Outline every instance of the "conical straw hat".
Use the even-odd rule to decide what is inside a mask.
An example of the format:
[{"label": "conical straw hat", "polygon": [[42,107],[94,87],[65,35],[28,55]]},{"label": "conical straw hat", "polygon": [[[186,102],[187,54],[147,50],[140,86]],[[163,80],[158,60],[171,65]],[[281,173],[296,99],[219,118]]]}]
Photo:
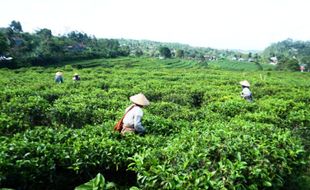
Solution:
[{"label": "conical straw hat", "polygon": [[246,80],[242,81],[239,83],[243,86],[250,87],[250,83]]},{"label": "conical straw hat", "polygon": [[150,104],[149,100],[141,93],[134,95],[130,97],[130,100],[134,103],[142,106],[146,106]]},{"label": "conical straw hat", "polygon": [[62,72],[58,72],[57,71],[56,76],[62,76],[64,74]]}]

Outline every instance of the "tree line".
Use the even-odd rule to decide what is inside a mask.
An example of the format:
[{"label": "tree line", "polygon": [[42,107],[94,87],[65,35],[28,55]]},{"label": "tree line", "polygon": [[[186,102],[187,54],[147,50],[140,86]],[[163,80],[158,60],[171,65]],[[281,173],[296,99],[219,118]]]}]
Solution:
[{"label": "tree line", "polygon": [[300,66],[303,66],[308,70],[310,66],[310,41],[295,41],[291,38],[275,43],[272,44],[268,47],[262,52],[262,55],[267,62],[271,57],[275,58],[276,57],[278,63],[277,64],[276,68],[279,70],[290,70],[295,71],[300,69]]},{"label": "tree line", "polygon": [[0,56],[5,57],[11,56],[13,59],[9,61],[3,60],[0,63],[0,67],[4,67],[15,68],[23,66],[43,66],[60,63],[60,62],[70,60],[76,60],[98,58],[112,58],[120,56],[125,56],[129,55],[129,51],[127,47],[121,47],[119,41],[115,39],[98,39],[94,36],[90,36],[82,32],[74,31],[64,35],[58,36],[53,35],[50,29],[44,28],[38,30],[34,33],[23,32],[21,23],[17,21],[12,21],[8,27],[0,28]]},{"label": "tree line", "polygon": [[147,40],[113,39],[98,39],[94,36],[91,36],[82,32],[75,31],[62,35],[54,36],[50,29],[45,28],[37,30],[33,33],[23,32],[21,23],[17,21],[12,21],[8,27],[0,28],[0,58],[7,56],[12,57],[12,60],[0,59],[0,67],[4,67],[15,68],[25,66],[39,66],[54,65],[66,61],[100,58],[113,58],[121,56],[141,56],[167,58],[175,57],[177,58],[194,60],[205,63],[215,60],[232,60],[253,62],[258,65],[271,62],[273,57],[277,59],[276,65],[276,69],[281,70],[290,70],[294,71],[299,70],[300,66],[304,66],[308,70],[310,66],[310,42],[296,41],[289,39],[273,44],[268,47],[262,52],[251,52],[247,53],[238,51],[228,50],[221,50],[205,47],[193,47],[185,44],[156,42]]}]

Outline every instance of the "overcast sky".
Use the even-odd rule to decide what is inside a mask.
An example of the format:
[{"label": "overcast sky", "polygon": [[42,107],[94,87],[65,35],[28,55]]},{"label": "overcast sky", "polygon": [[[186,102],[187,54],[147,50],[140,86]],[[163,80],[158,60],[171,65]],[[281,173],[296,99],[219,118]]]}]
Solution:
[{"label": "overcast sky", "polygon": [[51,29],[54,35],[63,34],[72,31],[80,31],[101,38],[112,38],[145,39],[164,42],[177,42],[197,46],[225,49],[262,50],[272,43],[289,38],[296,40],[310,40],[310,0],[0,0],[1,5],[0,16],[0,27],[7,27],[13,20],[20,21],[24,31],[31,32],[43,28]]}]

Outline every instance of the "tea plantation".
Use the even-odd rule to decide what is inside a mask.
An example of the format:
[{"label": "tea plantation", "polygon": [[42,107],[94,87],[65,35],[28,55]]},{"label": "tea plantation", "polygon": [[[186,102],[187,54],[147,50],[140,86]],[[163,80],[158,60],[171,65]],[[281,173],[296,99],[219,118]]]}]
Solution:
[{"label": "tea plantation", "polygon": [[[118,59],[102,59],[70,63],[64,66],[22,68],[14,70],[0,69],[0,188],[27,189],[71,189],[90,180],[100,172],[107,181],[113,182],[108,189],[128,189],[134,186],[138,189],[247,189],[255,190],[268,189],[309,189],[310,115],[310,73],[300,73],[265,71],[250,69],[230,71],[191,61],[171,59],[163,60],[148,58],[120,58]],[[126,107],[130,105],[129,96],[143,92],[152,104],[144,109],[143,125],[148,130],[145,136],[131,135],[123,136],[113,131],[113,126],[122,116]],[[238,82],[245,79],[250,82],[255,102],[250,103],[240,98],[241,87]],[[64,83],[58,85],[54,81],[54,75],[59,70],[64,71]],[[81,75],[81,81],[77,82],[72,81],[72,76],[76,71]]]}]

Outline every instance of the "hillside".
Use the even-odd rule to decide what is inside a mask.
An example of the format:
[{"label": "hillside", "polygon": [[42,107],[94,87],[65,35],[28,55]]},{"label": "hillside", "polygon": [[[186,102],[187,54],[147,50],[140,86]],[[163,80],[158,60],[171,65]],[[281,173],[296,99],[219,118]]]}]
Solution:
[{"label": "hillside", "polygon": [[306,71],[309,71],[310,65],[310,42],[308,41],[295,41],[291,39],[287,39],[276,43],[274,43],[268,47],[263,51],[262,55],[266,61],[271,61],[270,58],[276,58],[278,64],[277,65],[277,69],[280,70],[300,70],[300,66],[304,66]]},{"label": "hillside", "polygon": [[[213,61],[218,61],[218,63],[225,63],[231,61],[241,62],[236,65],[246,65],[242,62],[251,62],[257,64],[257,67],[263,68],[262,64],[268,64],[271,62],[276,65],[275,69],[279,70],[294,71],[299,71],[301,66],[305,68],[305,72],[309,70],[310,57],[308,56],[310,52],[310,42],[296,41],[289,39],[275,43],[266,48],[263,52],[255,51],[220,49],[216,49],[208,47],[194,47],[184,44],[159,42],[147,40],[115,39],[111,39],[97,38],[82,32],[74,31],[62,35],[54,36],[50,29],[44,28],[31,33],[23,32],[22,27],[20,22],[13,21],[8,27],[0,28],[0,68],[16,68],[34,66],[43,66],[58,65],[66,61],[79,61],[83,60],[107,58],[126,57],[126,56],[137,57],[173,58],[203,62],[206,64]],[[223,66],[228,69],[231,67]]]},{"label": "hillside", "polygon": [[115,58],[129,55],[135,57],[145,56],[144,57],[176,58],[204,62],[219,60],[233,60],[246,61],[246,60],[260,64],[265,63],[262,62],[258,53],[227,50],[220,50],[212,48],[202,47],[193,47],[185,44],[175,43],[156,42],[147,40],[113,39],[104,39],[95,37],[82,32],[72,31],[66,34],[56,36],[52,34],[51,30],[46,28],[40,29],[32,33],[23,32],[21,23],[13,20],[9,27],[0,28],[0,68],[16,68],[34,66],[43,66],[58,65],[65,61],[77,61],[102,58]]}]

